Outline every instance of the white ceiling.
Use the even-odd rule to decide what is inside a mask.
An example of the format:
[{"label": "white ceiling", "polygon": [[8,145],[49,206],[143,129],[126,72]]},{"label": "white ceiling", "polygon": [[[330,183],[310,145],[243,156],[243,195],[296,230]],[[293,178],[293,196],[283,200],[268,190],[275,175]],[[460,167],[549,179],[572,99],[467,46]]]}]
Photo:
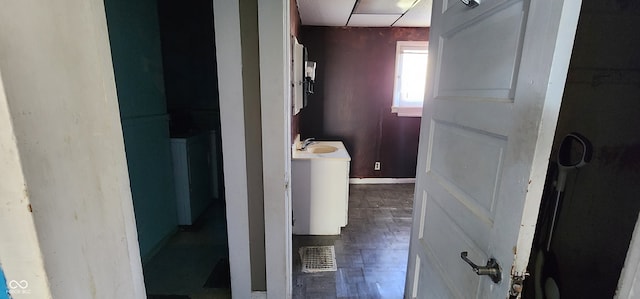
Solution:
[{"label": "white ceiling", "polygon": [[323,26],[343,26],[366,27],[430,27],[432,0],[297,0],[298,9],[300,14],[302,25]]}]

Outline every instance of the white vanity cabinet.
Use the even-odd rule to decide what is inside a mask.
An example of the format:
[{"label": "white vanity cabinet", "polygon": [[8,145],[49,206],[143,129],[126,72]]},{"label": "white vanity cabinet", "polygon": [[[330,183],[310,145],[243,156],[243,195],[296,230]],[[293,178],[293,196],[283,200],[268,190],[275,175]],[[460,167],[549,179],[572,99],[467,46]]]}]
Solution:
[{"label": "white vanity cabinet", "polygon": [[314,145],[336,147],[336,151],[328,153],[315,153],[293,149],[292,158],[292,176],[291,180],[292,190],[292,205],[294,221],[293,233],[299,235],[339,235],[341,227],[347,226],[348,213],[349,177],[350,157],[341,141],[314,142]]}]

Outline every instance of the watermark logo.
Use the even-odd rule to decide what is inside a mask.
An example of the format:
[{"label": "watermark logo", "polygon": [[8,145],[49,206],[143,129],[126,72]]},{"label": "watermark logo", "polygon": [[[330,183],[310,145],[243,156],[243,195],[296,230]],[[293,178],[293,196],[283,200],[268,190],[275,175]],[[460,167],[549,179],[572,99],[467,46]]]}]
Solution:
[{"label": "watermark logo", "polygon": [[31,290],[27,288],[29,287],[29,285],[28,281],[24,280],[12,280],[8,282],[9,290],[10,288],[9,293],[12,294],[31,294]]}]

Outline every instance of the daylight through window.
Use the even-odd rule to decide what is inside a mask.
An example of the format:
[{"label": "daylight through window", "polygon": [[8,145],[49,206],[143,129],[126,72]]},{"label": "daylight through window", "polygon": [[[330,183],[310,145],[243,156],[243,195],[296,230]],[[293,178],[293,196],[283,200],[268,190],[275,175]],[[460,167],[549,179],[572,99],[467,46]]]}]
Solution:
[{"label": "daylight through window", "polygon": [[395,76],[394,99],[392,108],[392,112],[398,114],[398,116],[410,116],[417,117],[421,116],[425,90],[428,55],[428,42],[424,41],[398,41],[396,51],[396,65]]}]

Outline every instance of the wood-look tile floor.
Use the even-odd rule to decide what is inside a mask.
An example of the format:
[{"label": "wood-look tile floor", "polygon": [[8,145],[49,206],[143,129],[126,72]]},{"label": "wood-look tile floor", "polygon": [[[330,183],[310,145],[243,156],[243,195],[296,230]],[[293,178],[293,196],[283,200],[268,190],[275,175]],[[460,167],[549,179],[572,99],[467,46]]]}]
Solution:
[{"label": "wood-look tile floor", "polygon": [[[350,185],[348,225],[342,229],[341,236],[293,236],[293,298],[372,298],[391,299],[403,297],[410,235],[414,184],[394,184],[392,185]],[[300,257],[297,250],[302,246],[313,246],[316,245],[334,245],[338,270],[336,272],[302,273]]]}]

